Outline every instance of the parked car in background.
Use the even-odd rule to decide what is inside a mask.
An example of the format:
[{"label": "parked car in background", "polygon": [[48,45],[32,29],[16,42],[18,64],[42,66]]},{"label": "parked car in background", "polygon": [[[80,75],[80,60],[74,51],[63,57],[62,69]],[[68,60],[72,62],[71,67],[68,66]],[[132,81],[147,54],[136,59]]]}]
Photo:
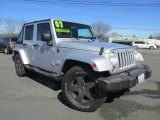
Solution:
[{"label": "parked car in background", "polygon": [[6,37],[2,38],[2,40],[0,42],[0,51],[5,53],[6,54],[12,53],[13,47],[17,39],[18,38],[7,37]]},{"label": "parked car in background", "polygon": [[132,43],[132,47],[133,46],[137,48],[142,48],[151,49],[152,50],[157,48],[158,47],[154,44],[150,43],[146,41],[135,41]]},{"label": "parked car in background", "polygon": [[156,39],[148,39],[148,41],[150,44],[154,44],[158,47],[156,48],[160,48],[160,40]]},{"label": "parked car in background", "polygon": [[154,44],[158,47],[156,48],[160,48],[160,45]]}]

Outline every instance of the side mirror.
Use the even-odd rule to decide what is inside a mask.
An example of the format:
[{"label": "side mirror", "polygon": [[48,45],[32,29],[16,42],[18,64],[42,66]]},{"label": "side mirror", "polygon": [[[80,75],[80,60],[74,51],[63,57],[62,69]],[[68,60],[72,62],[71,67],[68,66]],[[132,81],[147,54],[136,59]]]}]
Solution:
[{"label": "side mirror", "polygon": [[44,41],[48,42],[52,40],[51,34],[49,34],[43,33],[45,34],[41,34],[42,41]]}]

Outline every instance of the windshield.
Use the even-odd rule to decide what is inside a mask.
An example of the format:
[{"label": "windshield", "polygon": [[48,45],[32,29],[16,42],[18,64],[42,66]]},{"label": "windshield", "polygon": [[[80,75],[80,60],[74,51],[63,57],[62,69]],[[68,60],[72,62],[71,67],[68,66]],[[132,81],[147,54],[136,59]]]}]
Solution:
[{"label": "windshield", "polygon": [[58,38],[78,38],[91,39],[95,38],[95,37],[90,26],[76,23],[62,21],[56,20],[55,19],[54,23],[56,34]]},{"label": "windshield", "polygon": [[11,38],[12,43],[13,42],[16,42],[17,40],[17,38]]}]

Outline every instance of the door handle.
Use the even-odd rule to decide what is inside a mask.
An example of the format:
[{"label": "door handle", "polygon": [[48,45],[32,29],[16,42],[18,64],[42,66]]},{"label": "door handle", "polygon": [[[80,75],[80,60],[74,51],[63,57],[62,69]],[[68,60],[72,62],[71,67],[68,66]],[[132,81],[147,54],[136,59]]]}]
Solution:
[{"label": "door handle", "polygon": [[37,44],[33,44],[34,49],[35,48],[38,48],[40,46]]}]

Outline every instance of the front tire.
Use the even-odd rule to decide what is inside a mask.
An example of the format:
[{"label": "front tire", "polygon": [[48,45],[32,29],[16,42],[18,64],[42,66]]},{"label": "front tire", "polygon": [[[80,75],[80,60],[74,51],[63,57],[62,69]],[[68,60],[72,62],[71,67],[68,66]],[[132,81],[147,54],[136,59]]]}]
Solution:
[{"label": "front tire", "polygon": [[68,105],[74,109],[85,112],[90,112],[94,111],[100,107],[104,102],[107,99],[105,98],[100,98],[100,92],[96,85],[96,84],[94,80],[90,75],[89,73],[88,73],[82,68],[78,66],[74,66],[76,67],[71,68],[65,75],[62,81],[62,92],[64,99],[68,104]]},{"label": "front tire", "polygon": [[21,57],[17,54],[15,57],[15,69],[18,76],[22,77],[26,75],[25,67],[24,66],[22,62]]},{"label": "front tire", "polygon": [[133,46],[137,49],[138,49],[138,46]]}]

